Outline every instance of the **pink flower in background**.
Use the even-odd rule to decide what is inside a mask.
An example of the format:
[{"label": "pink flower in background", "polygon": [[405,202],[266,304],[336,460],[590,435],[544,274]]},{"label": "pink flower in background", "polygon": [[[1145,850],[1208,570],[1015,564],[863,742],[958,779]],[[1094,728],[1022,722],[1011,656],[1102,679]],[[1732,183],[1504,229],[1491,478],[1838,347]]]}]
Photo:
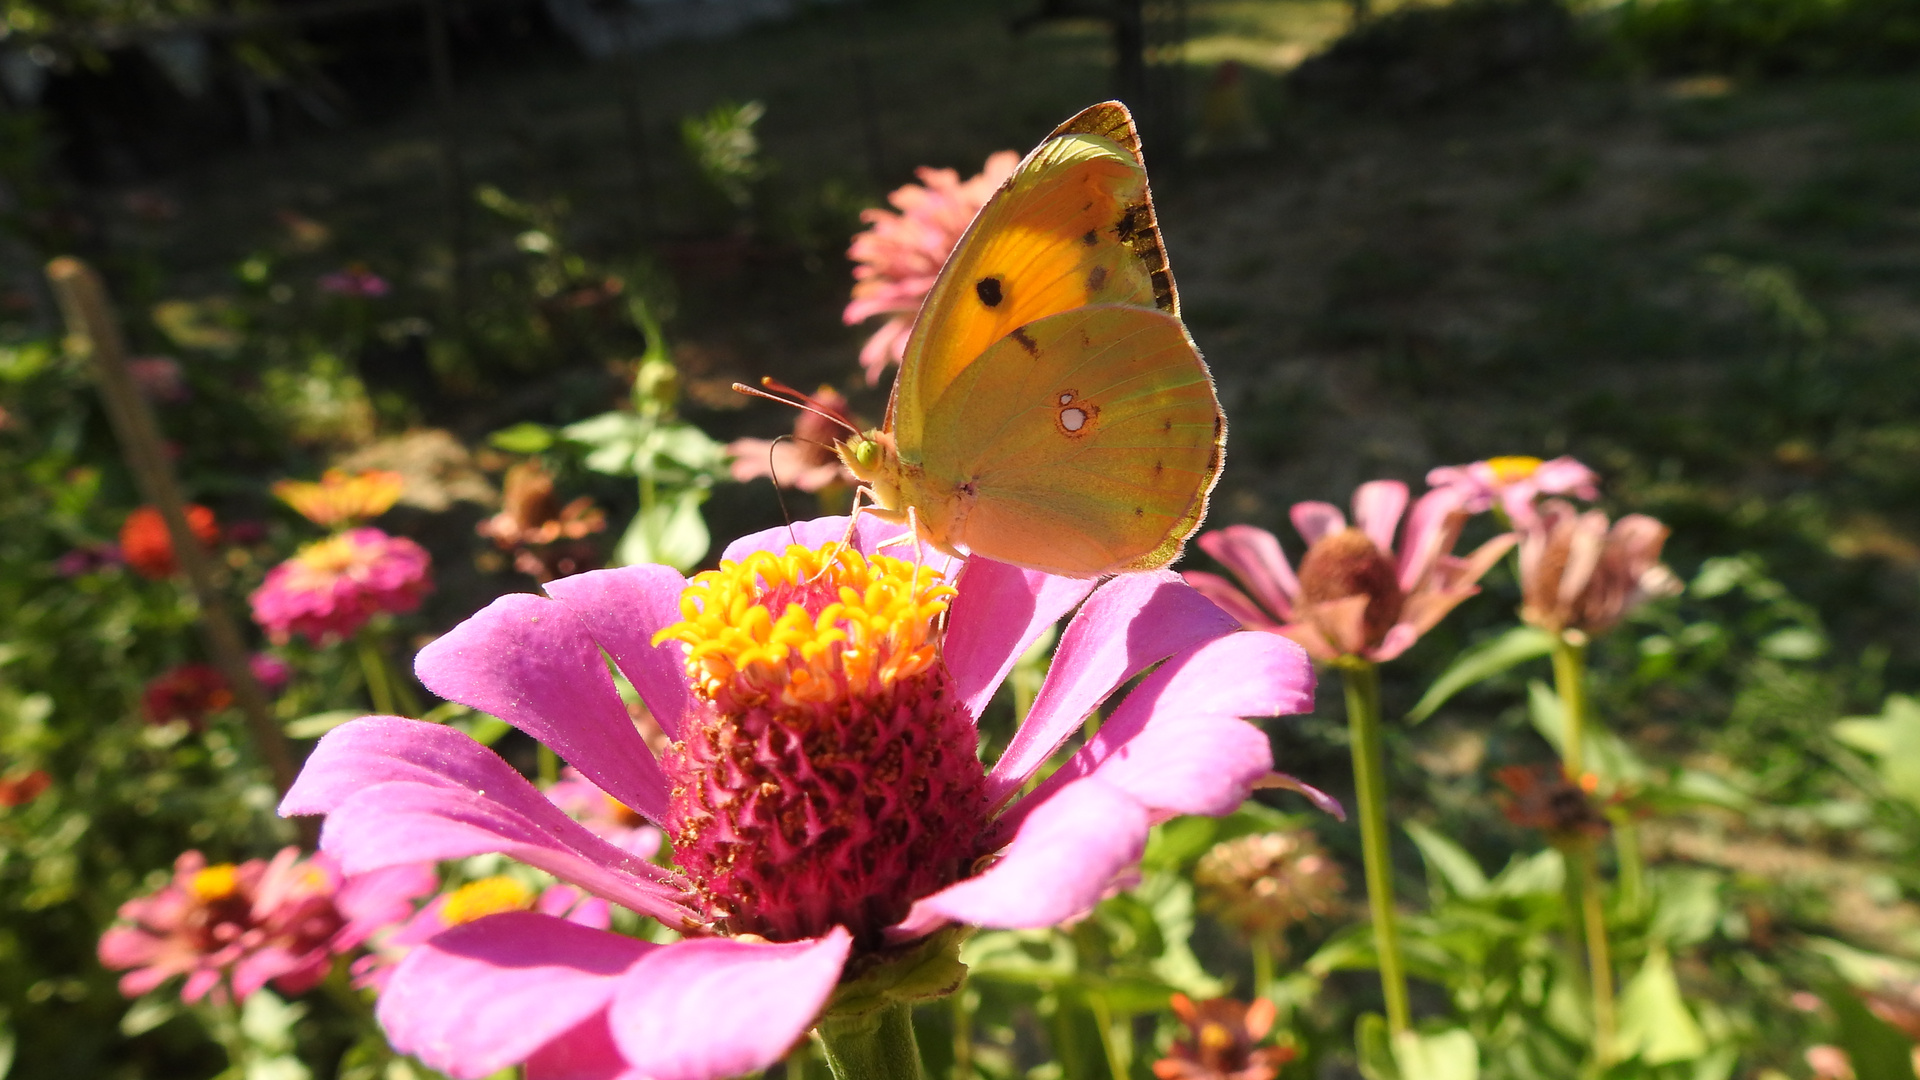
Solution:
[{"label": "pink flower in background", "polygon": [[430,557],[416,542],[370,527],[360,527],[308,544],[270,571],[250,599],[254,619],[277,644],[297,633],[316,643],[350,637],[377,613],[411,613],[431,588]]},{"label": "pink flower in background", "polygon": [[830,387],[823,386],[810,397],[811,403],[846,422],[846,427],[807,410],[798,410],[792,438],[777,440],[742,438],[729,443],[725,449],[732,459],[730,469],[734,479],[742,482],[768,476],[779,485],[815,493],[833,484],[852,481],[833,448],[834,441],[845,436],[849,429],[857,429],[848,410],[848,399]]},{"label": "pink flower in background", "polygon": [[63,577],[74,577],[95,572],[106,567],[124,564],[124,559],[118,544],[92,544],[72,549],[64,553],[55,560],[54,567],[56,573]]},{"label": "pink flower in background", "polygon": [[1426,477],[1430,488],[1454,490],[1460,496],[1463,510],[1471,515],[1483,512],[1498,504],[1514,527],[1526,526],[1535,518],[1534,502],[1541,495],[1571,494],[1588,502],[1598,497],[1597,473],[1568,455],[1548,460],[1525,456],[1500,456],[1465,465],[1434,468]]},{"label": "pink flower in background", "polygon": [[1355,525],[1350,527],[1339,509],[1325,502],[1299,502],[1292,507],[1291,520],[1309,546],[1297,577],[1272,533],[1244,524],[1202,534],[1198,544],[1237,578],[1245,592],[1215,574],[1188,570],[1184,578],[1250,629],[1270,630],[1299,642],[1316,660],[1329,661],[1352,655],[1379,663],[1399,656],[1460,603],[1479,591],[1476,583],[1516,542],[1511,532],[1491,539],[1462,560],[1451,553],[1468,515],[1458,490],[1440,487],[1426,493],[1412,508],[1395,548],[1393,539],[1407,505],[1409,490],[1399,481],[1372,481],[1357,488],[1353,502]]},{"label": "pink flower in background", "polygon": [[285,689],[290,681],[292,672],[289,664],[284,660],[270,653],[255,653],[249,659],[249,666],[255,679],[260,683],[269,696],[276,696]]},{"label": "pink flower in background", "polygon": [[[669,835],[677,866],[653,865],[572,820],[500,758],[453,728],[394,717],[362,717],[323,737],[281,808],[284,814],[328,814],[322,846],[353,871],[500,851],[684,933],[668,946],[632,939],[534,911],[506,911],[452,927],[413,948],[392,972],[378,1010],[392,1045],[457,1078],[481,1077],[522,1062],[530,1073],[706,1080],[752,1072],[779,1060],[816,1019],[852,959],[864,963],[952,924],[1018,928],[1048,927],[1082,915],[1141,857],[1150,823],[1183,813],[1226,814],[1273,773],[1267,736],[1244,719],[1310,709],[1313,676],[1303,651],[1276,635],[1236,632],[1233,620],[1168,572],[1127,574],[1103,583],[1058,578],[981,559],[945,562],[953,583],[912,560],[874,554],[894,530],[866,516],[846,547],[847,519],[822,519],[747,537],[728,548],[720,569],[688,581],[666,566],[633,566],[552,581],[548,594],[505,596],[421,651],[416,671],[434,692],[505,719],[553,748],[593,783]],[[975,719],[1031,641],[1076,607],[1045,682],[1017,735],[989,770],[977,758]],[[634,723],[605,666],[610,656],[672,741],[658,758]],[[1108,714],[1099,732],[1037,786],[1028,782],[1096,709]],[[1109,712],[1102,703],[1154,664],[1160,666]]]},{"label": "pink flower in background", "polygon": [[1014,171],[1021,157],[1011,150],[990,155],[981,173],[963,182],[955,170],[923,167],[916,171],[921,183],[904,185],[887,196],[898,212],[872,208],[861,212],[869,227],[855,236],[847,256],[857,263],[852,300],[843,313],[844,324],[851,326],[881,314],[889,317],[862,348],[860,360],[869,384],[876,384],[887,365],[901,361],[910,329],[924,299],[954,247],[979,210]]},{"label": "pink flower in background", "polygon": [[569,767],[563,770],[560,780],[547,787],[545,793],[549,800],[588,829],[622,849],[642,859],[652,859],[660,850],[664,837],[662,832],[647,822],[646,818],[596,786],[576,769]]},{"label": "pink flower in background", "polygon": [[352,964],[353,983],[357,988],[384,991],[395,966],[416,946],[449,929],[489,916],[512,911],[536,911],[595,929],[606,930],[611,922],[608,902],[566,885],[553,885],[538,893],[516,878],[503,875],[476,880],[435,898],[403,923],[376,935],[368,942],[368,952]]},{"label": "pink flower in background", "polygon": [[1629,514],[1610,524],[1606,514],[1597,510],[1581,512],[1561,499],[1544,502],[1535,516],[1520,532],[1520,565],[1523,600],[1521,615],[1526,622],[1554,633],[1576,630],[1589,635],[1603,634],[1636,608],[1649,600],[1679,594],[1683,585],[1659,559],[1670,530],[1656,519],[1640,514]]},{"label": "pink flower in background", "polygon": [[319,280],[319,286],[322,291],[339,296],[367,299],[383,297],[391,291],[391,284],[361,263],[352,263],[339,271],[322,276]]},{"label": "pink flower in background", "polygon": [[172,404],[187,400],[192,395],[179,361],[169,357],[136,357],[127,361],[127,371],[141,393],[152,402],[159,404]]},{"label": "pink flower in background", "polygon": [[102,935],[97,953],[108,969],[127,970],[119,985],[125,997],[144,995],[176,975],[186,975],[182,1000],[197,1002],[225,984],[241,1002],[269,982],[288,994],[299,994],[317,984],[330,968],[333,956],[356,948],[377,930],[410,916],[414,900],[431,892],[438,882],[430,866],[397,862],[366,874],[346,877],[326,854],[304,859],[290,846],[272,859],[210,865],[199,851],[187,851],[177,859],[172,881],[154,894],[127,901],[119,910],[120,923]]}]

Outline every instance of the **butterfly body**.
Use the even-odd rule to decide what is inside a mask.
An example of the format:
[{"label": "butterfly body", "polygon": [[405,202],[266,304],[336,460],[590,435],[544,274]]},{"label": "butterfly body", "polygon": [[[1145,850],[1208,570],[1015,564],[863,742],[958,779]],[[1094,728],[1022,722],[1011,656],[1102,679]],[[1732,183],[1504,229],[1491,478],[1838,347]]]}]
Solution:
[{"label": "butterfly body", "polygon": [[882,519],[915,524],[922,539],[947,552],[975,554],[1052,573],[1083,577],[1166,566],[1199,525],[1222,463],[1225,426],[1208,370],[1180,320],[1132,123],[1122,105],[1109,103],[1083,111],[1031,152],[962,237],[921,310],[894,387],[887,425],[843,441],[839,456],[867,487]]}]

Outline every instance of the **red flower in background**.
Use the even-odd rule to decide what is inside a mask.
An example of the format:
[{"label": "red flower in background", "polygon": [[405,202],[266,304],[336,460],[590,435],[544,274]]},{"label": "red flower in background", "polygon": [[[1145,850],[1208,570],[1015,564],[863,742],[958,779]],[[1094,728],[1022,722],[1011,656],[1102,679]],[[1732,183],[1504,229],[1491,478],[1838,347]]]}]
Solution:
[{"label": "red flower in background", "polygon": [[207,717],[232,705],[234,698],[226,680],[218,670],[209,664],[195,662],[181,665],[151,680],[143,692],[142,708],[145,719],[155,725],[182,719],[196,730],[203,729]]},{"label": "red flower in background", "polygon": [[[171,576],[179,570],[171,538],[159,509],[144,505],[131,512],[123,524],[119,539],[122,556],[135,571],[150,579],[160,580]],[[220,540],[220,532],[214,514],[210,509],[196,504],[186,507],[186,516],[190,529],[203,545],[211,547]]]},{"label": "red flower in background", "polygon": [[30,802],[46,791],[52,782],[50,775],[43,770],[35,769],[25,772],[12,774],[0,779],[0,808],[13,808]]}]

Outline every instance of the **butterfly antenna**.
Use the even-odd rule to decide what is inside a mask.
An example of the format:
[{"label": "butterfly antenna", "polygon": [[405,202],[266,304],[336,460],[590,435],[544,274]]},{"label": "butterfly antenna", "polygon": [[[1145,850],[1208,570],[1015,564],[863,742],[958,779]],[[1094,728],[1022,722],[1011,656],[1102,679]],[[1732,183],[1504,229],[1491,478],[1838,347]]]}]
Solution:
[{"label": "butterfly antenna", "polygon": [[790,539],[796,546],[799,542],[794,527],[793,518],[784,500],[784,495],[778,477],[774,451],[781,442],[793,440],[792,436],[783,434],[772,440],[768,446],[768,474],[773,483],[777,502],[781,510],[783,519],[789,531]]},{"label": "butterfly antenna", "polygon": [[860,431],[844,418],[819,405],[813,397],[796,390],[770,377],[766,377],[761,380],[767,391],[738,382],[732,384],[732,390],[746,395],[776,402],[814,414],[857,435]]}]

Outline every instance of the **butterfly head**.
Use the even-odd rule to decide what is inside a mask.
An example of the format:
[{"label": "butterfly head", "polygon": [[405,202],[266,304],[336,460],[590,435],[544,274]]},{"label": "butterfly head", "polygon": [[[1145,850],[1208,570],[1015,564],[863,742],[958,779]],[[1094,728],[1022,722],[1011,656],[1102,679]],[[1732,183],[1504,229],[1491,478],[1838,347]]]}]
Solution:
[{"label": "butterfly head", "polygon": [[902,506],[899,479],[899,457],[893,435],[879,428],[848,436],[835,444],[836,452],[845,466],[863,484],[870,488],[878,505],[884,509],[896,509]]}]

